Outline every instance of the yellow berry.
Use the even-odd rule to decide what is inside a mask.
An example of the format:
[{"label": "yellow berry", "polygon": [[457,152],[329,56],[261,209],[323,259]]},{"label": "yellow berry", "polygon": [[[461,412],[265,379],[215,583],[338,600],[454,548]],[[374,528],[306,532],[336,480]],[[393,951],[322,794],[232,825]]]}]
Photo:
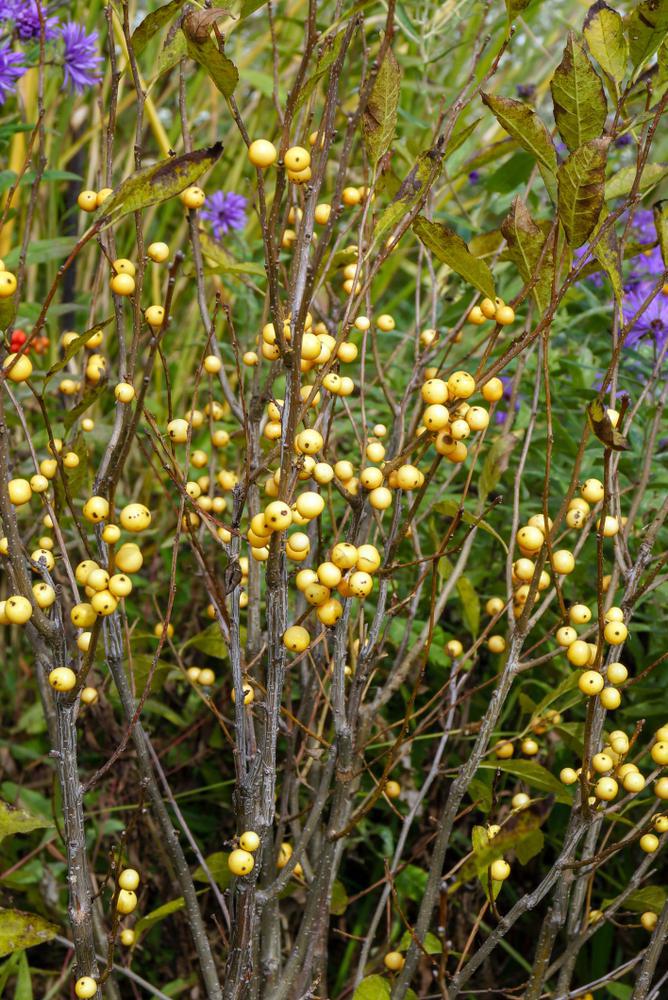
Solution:
[{"label": "yellow berry", "polygon": [[[17,383],[25,381],[31,376],[33,369],[32,363],[26,354],[19,356],[15,353],[7,355],[3,363],[3,368],[7,373],[7,378],[11,381]],[[2,297],[0,285],[0,298]],[[3,277],[0,272],[0,279]]]},{"label": "yellow berry", "polygon": [[96,980],[89,976],[83,976],[78,979],[75,984],[75,993],[79,1000],[90,1000],[90,998],[95,997],[98,991],[98,986]]},{"label": "yellow berry", "polygon": [[254,866],[254,860],[252,855],[249,851],[242,849],[235,849],[230,854],[228,858],[228,867],[232,874],[236,876],[246,876],[251,872]]},{"label": "yellow berry", "polygon": [[277,151],[274,145],[267,140],[261,139],[257,139],[252,142],[248,149],[248,157],[251,163],[258,168],[265,169],[272,165],[277,159]]}]

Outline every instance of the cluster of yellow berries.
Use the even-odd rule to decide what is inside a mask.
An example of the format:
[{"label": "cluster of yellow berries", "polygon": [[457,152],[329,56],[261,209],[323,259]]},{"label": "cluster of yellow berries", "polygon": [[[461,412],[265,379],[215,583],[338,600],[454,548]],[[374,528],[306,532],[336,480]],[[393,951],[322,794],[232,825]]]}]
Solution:
[{"label": "cluster of yellow berries", "polygon": [[[136,909],[137,903],[136,890],[140,883],[139,873],[134,869],[125,869],[119,874],[116,901],[116,911],[122,915],[128,915]],[[80,1000],[89,1000],[97,994],[99,986],[97,981],[92,976],[82,976],[75,982],[75,995]],[[133,928],[123,928],[120,934],[121,943],[125,946],[130,947],[135,943],[136,936]]]},{"label": "cluster of yellow berries", "polygon": [[507,305],[502,298],[497,297],[493,300],[487,297],[485,297],[480,304],[475,306],[469,311],[468,316],[469,321],[476,325],[482,325],[488,320],[493,320],[500,325],[511,325],[515,319],[515,313],[511,306]]},{"label": "cluster of yellow berries", "polygon": [[[542,716],[533,720],[531,724],[532,732],[537,736],[545,735],[551,727],[559,726],[563,720],[561,714],[553,709],[546,709]],[[494,753],[497,759],[508,759],[514,756],[515,750],[515,745],[512,740],[506,739],[497,743],[494,747]],[[540,752],[539,742],[532,736],[526,736],[520,742],[520,750],[525,756],[534,757]]]},{"label": "cluster of yellow berries", "polygon": [[[620,783],[626,792],[638,795],[646,786],[646,778],[635,763],[625,760],[632,745],[624,731],[618,730],[611,733],[601,750],[592,756],[588,781],[594,784],[593,793],[589,800],[592,805],[599,801],[613,801],[618,794]],[[655,765],[662,768],[668,765],[668,725],[656,731],[649,755]],[[567,767],[561,770],[560,779],[563,784],[572,785],[579,780],[583,769]],[[639,845],[647,854],[657,850],[659,843],[657,836],[652,833],[646,833],[640,838]],[[668,777],[660,777],[654,784],[654,794],[662,801],[668,800]],[[655,832],[661,834],[668,831],[668,816],[656,815],[653,820]]]}]

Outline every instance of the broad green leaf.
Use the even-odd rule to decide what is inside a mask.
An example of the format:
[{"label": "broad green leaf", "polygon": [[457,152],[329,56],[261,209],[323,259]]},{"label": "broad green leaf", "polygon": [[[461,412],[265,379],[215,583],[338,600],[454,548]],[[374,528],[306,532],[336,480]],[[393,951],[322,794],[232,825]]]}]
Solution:
[{"label": "broad green leaf", "polygon": [[429,191],[441,172],[443,152],[439,145],[421,153],[411,170],[401,183],[399,188],[393,199],[381,214],[376,224],[373,236],[374,242],[382,241],[392,229],[393,230],[402,219],[425,202]]},{"label": "broad green leaf", "polygon": [[558,214],[570,246],[574,248],[580,247],[592,233],[598,222],[603,204],[605,188],[605,171],[609,138],[603,139],[592,139],[574,151],[559,168],[557,176],[558,190]]},{"label": "broad green leaf", "polygon": [[622,260],[620,243],[614,225],[607,228],[600,239],[596,240],[597,235],[608,215],[604,207],[601,214],[599,223],[592,234],[593,253],[610,280],[617,301],[621,309],[623,297],[622,270]]},{"label": "broad green leaf", "polygon": [[341,31],[335,37],[328,36],[324,44],[324,51],[318,56],[313,73],[304,83],[301,88],[295,104],[296,110],[299,110],[310,97],[318,83],[322,79],[339,55],[346,32]]},{"label": "broad green leaf", "polygon": [[330,914],[335,915],[342,915],[345,911],[348,905],[349,899],[347,892],[344,886],[339,880],[335,880],[332,887],[332,891],[329,909]]},{"label": "broad green leaf", "polygon": [[533,711],[533,715],[535,719],[539,719],[543,717],[545,711],[558,701],[561,696],[577,688],[580,675],[576,670],[567,675],[565,679],[555,688],[551,689],[547,695],[536,705]]},{"label": "broad green leaf", "polygon": [[388,151],[394,138],[399,104],[401,77],[401,69],[392,50],[388,48],[381,65],[362,117],[362,128],[368,156],[371,164],[375,166],[383,155]]},{"label": "broad green leaf", "polygon": [[501,433],[492,444],[486,454],[481,473],[478,480],[478,495],[483,500],[495,490],[502,476],[508,467],[510,455],[521,438],[522,434],[518,432],[514,433]]},{"label": "broad green leaf", "polygon": [[[623,907],[625,909],[641,913],[649,910],[656,913],[660,913],[666,901],[667,891],[663,886],[657,885],[649,885],[633,892],[624,900]],[[603,901],[603,909],[610,905],[616,900],[614,896]]]},{"label": "broad green leaf", "polygon": [[[28,245],[26,257],[26,264],[39,264],[67,258],[76,244],[76,240],[71,237],[54,237],[53,239],[31,240]],[[7,269],[12,270],[19,266],[20,247],[14,247],[3,259]]]},{"label": "broad green leaf", "polygon": [[219,659],[226,659],[228,654],[226,645],[222,637],[218,623],[214,622],[204,630],[188,640],[183,647],[192,646],[206,655]]},{"label": "broad green leaf", "polygon": [[653,207],[654,221],[663,260],[665,268],[668,268],[668,200],[664,200],[656,203]]},{"label": "broad green leaf", "polygon": [[89,390],[78,405],[71,409],[66,410],[62,414],[62,421],[65,431],[68,431],[73,425],[107,390],[107,385],[106,381],[100,381]]},{"label": "broad green leaf", "polygon": [[8,909],[0,908],[0,957],[44,943],[52,939],[59,931],[58,927],[37,914],[28,913],[14,909]]},{"label": "broad green leaf", "polygon": [[630,54],[633,65],[636,70],[642,67],[651,56],[657,51],[664,41],[668,33],[668,0],[642,0],[633,11],[628,14],[625,20],[629,39],[629,46]]},{"label": "broad green leaf", "polygon": [[552,94],[555,120],[560,134],[569,149],[573,151],[588,141],[600,137],[605,126],[607,106],[602,82],[594,69],[580,40],[570,31],[566,44],[562,61],[556,69],[550,84]]},{"label": "broad green leaf", "polygon": [[419,215],[413,223],[413,229],[420,240],[434,255],[440,262],[445,264],[485,295],[494,298],[495,294],[494,282],[491,270],[485,261],[472,255],[465,241],[455,232],[443,223],[432,222]]},{"label": "broad green leaf", "polygon": [[177,195],[187,187],[192,184],[217,162],[223,150],[222,142],[217,142],[213,146],[203,148],[178,156],[172,157],[139,171],[125,180],[103,204],[98,211],[98,218],[109,219],[109,223],[116,222],[125,215],[162,202]]},{"label": "broad green leaf", "polygon": [[541,119],[533,109],[521,101],[480,92],[483,102],[489,107],[504,130],[516,140],[524,150],[533,155],[537,161],[553,172],[557,170],[557,155],[552,139],[547,128]]},{"label": "broad green leaf", "polygon": [[268,0],[243,0],[240,11],[240,15],[242,18],[246,18],[268,2]]},{"label": "broad green leaf", "polygon": [[499,228],[487,232],[472,236],[468,243],[469,250],[474,256],[481,257],[491,256],[500,249],[503,243],[503,236]]},{"label": "broad green leaf", "polygon": [[134,926],[137,936],[148,931],[155,925],[174,913],[183,909],[185,905],[185,901],[183,897],[178,897],[150,912],[141,917]]},{"label": "broad green leaf", "polygon": [[475,778],[470,781],[467,789],[467,793],[473,802],[476,802],[481,812],[487,813],[491,810],[492,804],[492,796],[491,787],[479,778]]},{"label": "broad green leaf", "polygon": [[200,232],[200,240],[205,257],[212,261],[221,272],[233,274],[247,274],[259,277],[266,277],[265,268],[260,264],[250,261],[235,261],[227,251],[213,240],[205,232]]},{"label": "broad green leaf", "polygon": [[505,760],[483,761],[480,766],[483,769],[498,769],[507,773],[512,774],[519,778],[532,788],[542,792],[553,794],[559,802],[570,804],[572,800],[571,796],[565,789],[557,777],[544,767],[534,761],[514,760]]},{"label": "broad green leaf", "polygon": [[0,799],[0,841],[6,837],[19,833],[28,833],[38,829],[48,828],[53,825],[49,820],[41,816],[33,814],[22,808],[15,807]]},{"label": "broad green leaf", "polygon": [[624,32],[624,24],[621,15],[610,7],[602,0],[598,0],[590,8],[586,16],[583,27],[583,33],[590,52],[602,68],[616,83],[620,83],[625,74],[628,61],[628,45]]},{"label": "broad green leaf", "polygon": [[[154,657],[149,654],[135,654],[132,658],[132,672],[137,691],[143,691],[147,683],[151,670]],[[167,676],[170,671],[174,670],[173,665],[159,658],[152,676],[152,690],[156,690],[162,687]],[[128,661],[128,670],[131,667]]]},{"label": "broad green leaf", "polygon": [[528,283],[539,275],[532,288],[532,295],[540,311],[544,311],[551,300],[554,271],[554,258],[552,248],[546,248],[543,253],[546,238],[544,233],[532,219],[524,202],[518,195],[514,200],[507,216],[501,226],[501,231],[507,242],[508,255],[517,267],[524,282]]},{"label": "broad green leaf", "polygon": [[545,838],[541,829],[534,829],[529,835],[518,842],[515,847],[516,856],[521,865],[526,865],[530,860],[541,852],[543,848]]},{"label": "broad green leaf", "polygon": [[184,21],[183,31],[186,37],[188,55],[205,69],[220,92],[226,97],[231,97],[239,80],[239,73],[233,62],[221,52],[208,34],[204,39],[199,36],[195,37],[187,32]]},{"label": "broad green leaf", "polygon": [[149,88],[150,89],[159,77],[165,72],[171,69],[183,58],[187,55],[187,46],[185,37],[182,32],[177,32],[172,39],[165,44],[160,50],[153,66],[153,71]]},{"label": "broad green leaf", "polygon": [[[422,950],[430,955],[441,954],[442,950],[442,943],[434,933],[427,932],[422,942]],[[397,947],[398,951],[407,951],[410,946],[412,940],[412,936],[409,931],[405,931]]]},{"label": "broad green leaf", "polygon": [[[228,864],[228,858],[229,854],[226,852],[215,852],[206,857],[205,861],[213,879],[221,889],[225,890],[230,884],[232,876]],[[193,879],[199,882],[208,883],[208,877],[200,865],[193,871]]]},{"label": "broad green leaf", "polygon": [[460,519],[465,523],[469,525],[473,525],[477,524],[479,528],[490,534],[500,542],[507,555],[508,551],[507,544],[501,535],[490,525],[485,521],[478,518],[466,511],[459,511],[459,503],[453,499],[445,499],[440,501],[435,505],[434,510],[438,513],[444,514],[453,517],[459,513]]},{"label": "broad green leaf", "polygon": [[371,975],[363,979],[356,988],[353,995],[353,1000],[389,1000],[390,996],[390,985],[387,979],[379,975]]},{"label": "broad green leaf", "polygon": [[[609,200],[628,195],[632,189],[636,176],[637,168],[633,166],[622,168],[614,173],[605,186],[605,199]],[[639,187],[639,193],[645,194],[663,180],[668,174],[668,166],[656,163],[647,163],[642,172]]]},{"label": "broad green leaf", "polygon": [[140,23],[131,36],[131,42],[135,55],[139,55],[155,35],[176,16],[184,4],[186,0],[172,0],[147,15]]},{"label": "broad green leaf", "polygon": [[43,385],[44,390],[53,376],[64,369],[73,356],[83,349],[88,341],[95,334],[100,330],[105,328],[113,321],[114,317],[110,317],[96,324],[76,338],[65,350],[61,359],[49,368],[44,377]]},{"label": "broad green leaf", "polygon": [[463,883],[475,876],[481,877],[483,888],[487,887],[487,870],[493,861],[505,855],[511,850],[517,850],[518,845],[532,837],[535,831],[539,829],[545,817],[530,810],[524,810],[512,818],[493,838],[489,839],[486,829],[476,826],[475,838],[472,832],[473,857],[467,859],[458,873],[458,882]]}]

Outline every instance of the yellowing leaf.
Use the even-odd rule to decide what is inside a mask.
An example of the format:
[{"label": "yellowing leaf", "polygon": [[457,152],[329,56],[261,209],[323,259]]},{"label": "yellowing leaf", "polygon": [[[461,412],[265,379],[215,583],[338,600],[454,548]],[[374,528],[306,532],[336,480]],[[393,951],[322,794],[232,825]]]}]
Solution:
[{"label": "yellowing leaf", "polygon": [[17,910],[0,908],[0,957],[44,943],[52,939],[59,931],[58,927],[38,915]]},{"label": "yellowing leaf", "polygon": [[560,167],[557,174],[558,194],[558,214],[570,246],[574,248],[580,247],[592,233],[599,219],[604,199],[605,185],[605,171],[609,138],[603,139],[592,139],[574,151]]},{"label": "yellowing leaf", "polygon": [[569,149],[573,151],[590,140],[600,137],[605,126],[607,106],[602,83],[593,67],[581,42],[571,31],[567,40],[562,60],[552,76],[551,86],[555,120],[560,134]]},{"label": "yellowing leaf", "polygon": [[395,134],[400,93],[401,69],[392,50],[388,49],[379,70],[362,118],[362,127],[369,160],[373,166],[389,149]]},{"label": "yellowing leaf", "polygon": [[618,83],[622,80],[625,74],[628,60],[628,45],[624,32],[624,25],[622,17],[602,0],[598,0],[590,8],[586,16],[583,27],[583,33],[590,52],[605,72]]},{"label": "yellowing leaf", "polygon": [[553,253],[551,248],[544,251],[545,235],[531,217],[522,199],[518,195],[514,200],[510,210],[501,227],[501,231],[507,242],[509,256],[516,265],[523,280],[527,284],[533,280],[532,295],[542,313],[551,300],[554,269]]},{"label": "yellowing leaf", "polygon": [[432,222],[419,215],[413,224],[413,229],[421,241],[434,255],[440,262],[444,263],[485,295],[494,298],[495,293],[493,276],[489,267],[485,261],[472,255],[465,241],[445,224]]},{"label": "yellowing leaf", "polygon": [[528,152],[552,172],[557,170],[557,155],[552,139],[546,126],[534,110],[522,101],[481,93],[482,100],[492,111],[500,125]]},{"label": "yellowing leaf", "polygon": [[22,808],[15,807],[0,799],[0,841],[6,837],[19,833],[28,833],[38,829],[48,828],[53,825],[51,821],[41,816],[29,812]]},{"label": "yellowing leaf", "polygon": [[618,451],[628,450],[630,446],[624,436],[615,429],[606,408],[598,397],[588,404],[587,409],[588,421],[593,433],[607,448]]},{"label": "yellowing leaf", "polygon": [[658,49],[665,39],[668,32],[668,0],[643,0],[626,18],[626,23],[629,39],[629,44],[631,59],[635,69],[639,69]]}]

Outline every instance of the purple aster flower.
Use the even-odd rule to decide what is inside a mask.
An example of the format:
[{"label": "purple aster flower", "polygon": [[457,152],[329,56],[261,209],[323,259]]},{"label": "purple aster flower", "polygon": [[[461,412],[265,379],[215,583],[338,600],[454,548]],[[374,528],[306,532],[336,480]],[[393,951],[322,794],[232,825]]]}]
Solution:
[{"label": "purple aster flower", "polygon": [[534,84],[518,84],[516,87],[516,91],[519,98],[526,100],[532,99],[535,95],[536,88]]},{"label": "purple aster flower", "polygon": [[[584,260],[585,265],[592,263],[596,264],[596,258],[589,250],[587,245],[573,250],[574,261],[579,264]],[[603,275],[599,270],[586,276],[584,280],[588,281],[592,285],[596,287],[603,287],[604,282]]]},{"label": "purple aster flower", "polygon": [[[22,40],[39,39],[41,31],[40,16],[36,0],[6,0],[0,13],[0,21],[14,21],[17,35]],[[42,15],[44,26],[44,38],[48,40],[57,37],[58,19],[54,16],[49,15],[45,6],[42,6]]]},{"label": "purple aster flower", "polygon": [[13,52],[9,46],[0,46],[0,105],[3,104],[8,94],[12,93],[15,88],[14,86],[17,79],[22,76],[26,69],[23,53]]},{"label": "purple aster flower", "polygon": [[[503,394],[494,414],[494,420],[496,424],[505,424],[510,416],[508,406],[511,400],[512,396],[513,378],[501,374],[500,378],[503,384]],[[514,411],[517,412],[520,407],[520,403],[519,398],[515,398]],[[505,405],[505,409],[501,409]]]},{"label": "purple aster flower", "polygon": [[[640,341],[653,340],[658,352],[662,350],[668,340],[668,295],[660,291],[638,316],[625,341],[625,346],[630,347],[637,346]],[[644,302],[653,287],[649,284],[638,284],[625,297],[623,312],[625,323],[630,322],[643,307]]]},{"label": "purple aster flower", "polygon": [[471,184],[477,184],[480,179],[480,172],[477,170],[471,170],[468,175],[468,179]]},{"label": "purple aster flower", "polygon": [[200,213],[202,219],[209,221],[212,225],[214,239],[219,242],[229,231],[243,229],[246,224],[246,212],[247,198],[232,192],[226,192],[218,190],[206,198],[205,206]]},{"label": "purple aster flower", "polygon": [[642,282],[652,278],[657,278],[665,269],[660,248],[657,246],[651,250],[645,251],[633,258],[633,265],[626,280],[626,286],[630,288]]},{"label": "purple aster flower", "polygon": [[652,243],[656,241],[657,237],[656,229],[652,210],[641,208],[634,213],[631,228],[634,234],[640,243]]},{"label": "purple aster flower", "polygon": [[103,61],[97,50],[98,35],[95,31],[88,35],[83,26],[69,21],[61,27],[61,35],[64,45],[64,85],[69,85],[74,92],[81,92],[86,88],[94,85],[100,81],[99,64]]},{"label": "purple aster flower", "polygon": [[625,147],[629,145],[633,142],[633,136],[629,133],[624,133],[618,137],[615,141],[615,147]]}]

